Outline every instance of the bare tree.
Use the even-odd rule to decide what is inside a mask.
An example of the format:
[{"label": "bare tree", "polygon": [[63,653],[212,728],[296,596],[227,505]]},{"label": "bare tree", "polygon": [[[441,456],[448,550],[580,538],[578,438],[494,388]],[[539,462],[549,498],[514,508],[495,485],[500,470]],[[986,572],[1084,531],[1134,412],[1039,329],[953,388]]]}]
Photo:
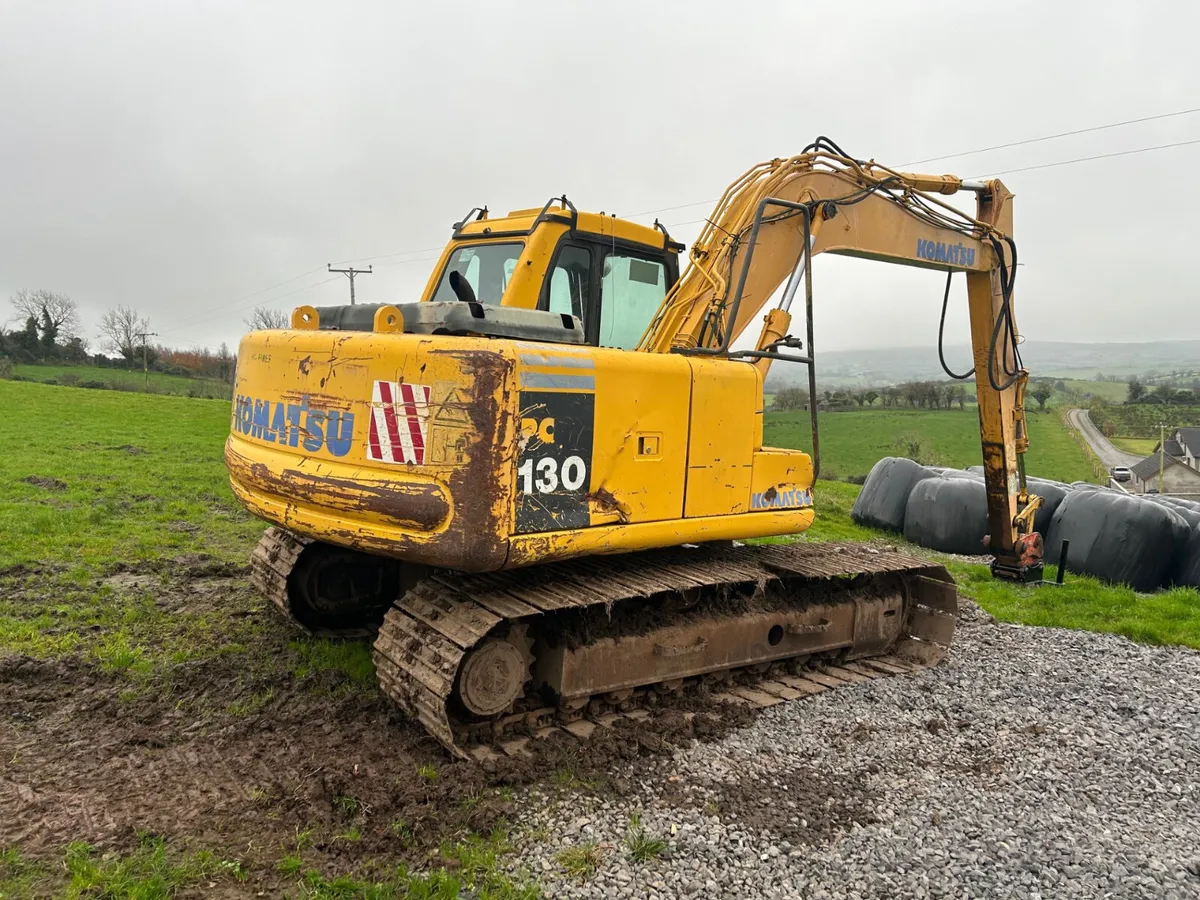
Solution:
[{"label": "bare tree", "polygon": [[64,343],[78,335],[80,324],[76,302],[67,295],[43,289],[21,289],[11,296],[10,301],[20,319],[26,319],[31,316],[40,322],[48,319],[52,332]]},{"label": "bare tree", "polygon": [[264,307],[255,307],[250,317],[244,321],[249,330],[264,330],[285,329],[290,327],[290,316],[282,310]]},{"label": "bare tree", "polygon": [[106,312],[101,320],[100,331],[105,340],[107,348],[116,351],[128,360],[133,360],[140,348],[142,340],[138,335],[149,330],[149,320],[140,316],[136,310],[121,305]]}]

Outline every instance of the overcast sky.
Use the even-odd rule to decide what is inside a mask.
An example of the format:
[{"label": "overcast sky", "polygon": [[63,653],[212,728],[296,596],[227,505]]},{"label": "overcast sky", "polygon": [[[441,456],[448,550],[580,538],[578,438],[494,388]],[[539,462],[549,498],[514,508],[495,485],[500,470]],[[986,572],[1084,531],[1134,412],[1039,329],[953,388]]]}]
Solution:
[{"label": "overcast sky", "polygon": [[[1,0],[0,22],[0,299],[23,287],[65,291],[79,302],[92,340],[101,313],[117,303],[135,306],[170,345],[234,343],[252,306],[344,303],[347,280],[323,272],[326,262],[373,262],[376,272],[357,281],[360,302],[416,300],[451,223],[476,204],[498,211],[534,205],[565,191],[579,207],[626,214],[714,199],[741,172],[759,160],[796,153],[817,134],[827,134],[853,154],[893,164],[1200,106],[1196,40],[1200,3],[1008,2],[1003,4],[723,2],[321,3]],[[1028,339],[1106,341],[1200,338],[1194,282],[1197,145],[1003,176],[1015,195],[1016,237],[1023,263],[1015,295],[1019,324]],[[911,345],[933,353],[943,275],[824,256],[814,266],[819,350]],[[1200,137],[1200,113],[929,164],[928,170],[971,176]],[[702,204],[660,213],[674,235],[690,241],[709,207]],[[949,340],[967,339],[964,289],[949,324]]]}]

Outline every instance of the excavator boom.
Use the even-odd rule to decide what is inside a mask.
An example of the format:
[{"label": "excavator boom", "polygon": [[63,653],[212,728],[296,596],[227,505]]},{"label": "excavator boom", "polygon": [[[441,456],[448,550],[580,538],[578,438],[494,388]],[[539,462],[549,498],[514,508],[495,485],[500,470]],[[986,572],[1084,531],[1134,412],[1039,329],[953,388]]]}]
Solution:
[{"label": "excavator boom", "polygon": [[[1028,374],[1021,368],[1013,309],[1016,246],[1012,238],[1012,195],[1000,181],[966,182],[953,176],[904,173],[850,157],[822,138],[801,155],[754,166],[725,191],[690,252],[691,264],[662,304],[639,344],[639,350],[752,359],[764,374],[774,360],[792,360],[809,366],[811,388],[815,388],[811,276],[812,257],[827,252],[966,275],[991,541],[996,575],[1023,580],[1041,578],[1040,542],[1030,531],[1031,514],[1040,501],[1027,493],[1022,455],[1028,446],[1023,400]],[[807,329],[804,342],[789,338],[792,304],[802,281],[805,286]],[[755,349],[735,351],[732,343],[776,296],[779,302],[765,316]],[[952,195],[962,189],[976,194],[976,215],[971,217],[931,195]],[[813,411],[814,452],[820,447]],[[804,356],[789,352],[806,343]]]}]

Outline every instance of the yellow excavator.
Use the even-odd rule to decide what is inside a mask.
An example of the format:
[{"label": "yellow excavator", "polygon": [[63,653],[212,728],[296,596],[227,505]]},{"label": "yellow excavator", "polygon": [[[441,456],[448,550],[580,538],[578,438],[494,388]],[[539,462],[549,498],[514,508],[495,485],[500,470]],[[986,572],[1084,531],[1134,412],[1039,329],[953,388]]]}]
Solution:
[{"label": "yellow excavator", "polygon": [[[233,491],[246,508],[271,524],[252,557],[252,582],[294,622],[314,634],[371,635],[382,690],[455,754],[481,758],[559,728],[581,737],[621,716],[640,717],[692,693],[765,706],[835,686],[934,664],[952,641],[958,600],[953,580],[942,566],[885,549],[802,541],[746,545],[742,540],[803,533],[814,521],[813,489],[820,463],[816,403],[812,407],[812,453],[763,446],[763,381],[772,363],[803,366],[815,401],[812,259],[824,251],[944,271],[966,275],[995,575],[1027,581],[1041,577],[1041,539],[1031,528],[1038,501],[1024,487],[1024,388],[1012,303],[1016,263],[1010,194],[1002,183],[906,173],[851,156],[821,137],[799,155],[754,166],[725,191],[679,273],[680,246],[665,230],[578,209],[564,196],[499,218],[478,207],[458,222],[418,302],[295,309],[289,329],[251,332],[240,343],[231,430],[225,453]],[[969,216],[939,198],[963,190],[976,194],[977,214]],[[758,341],[739,350],[735,341],[766,307]],[[805,331],[792,336],[792,306],[802,292]]]}]

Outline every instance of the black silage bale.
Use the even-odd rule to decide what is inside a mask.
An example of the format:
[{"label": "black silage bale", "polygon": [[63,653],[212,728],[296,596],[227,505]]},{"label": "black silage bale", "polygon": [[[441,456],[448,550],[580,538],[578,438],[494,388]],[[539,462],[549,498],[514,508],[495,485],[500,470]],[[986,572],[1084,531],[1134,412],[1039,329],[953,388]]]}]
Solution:
[{"label": "black silage bale", "polygon": [[1091,575],[1109,583],[1126,584],[1139,591],[1151,592],[1169,582],[1184,522],[1174,511],[1162,505],[1143,502],[1136,497],[1116,491],[1079,489],[1071,491],[1057,507],[1050,529],[1050,539],[1046,547],[1046,560],[1057,563],[1063,540],[1069,541],[1068,571]]},{"label": "black silage bale", "polygon": [[851,517],[854,522],[869,527],[896,532],[903,532],[907,501],[913,485],[922,480],[934,476],[925,467],[907,458],[885,457],[873,466],[851,510]]},{"label": "black silage bale", "polygon": [[908,501],[903,534],[906,539],[921,546],[939,551],[967,555],[979,555],[987,552],[982,541],[988,530],[986,492],[981,478],[939,476],[920,481],[913,486]]}]

